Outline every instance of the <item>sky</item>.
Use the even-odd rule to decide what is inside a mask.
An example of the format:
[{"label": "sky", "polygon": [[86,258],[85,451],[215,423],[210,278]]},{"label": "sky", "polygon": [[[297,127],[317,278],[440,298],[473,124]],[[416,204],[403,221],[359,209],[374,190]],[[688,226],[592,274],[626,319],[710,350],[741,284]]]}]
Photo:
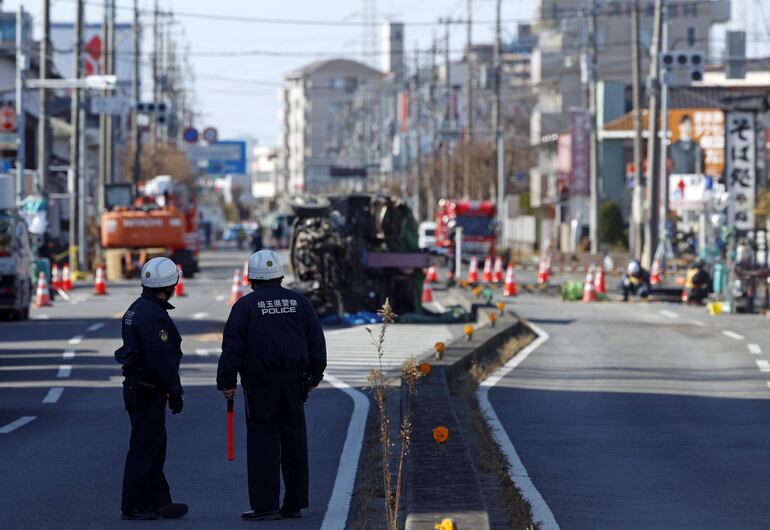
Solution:
[{"label": "sky", "polygon": [[[467,0],[217,0],[160,0],[160,9],[176,12],[175,22],[169,29],[177,41],[189,44],[188,57],[196,76],[195,85],[198,115],[195,125],[202,128],[210,125],[219,129],[221,139],[251,137],[263,145],[279,144],[281,102],[278,91],[284,74],[320,58],[319,52],[362,60],[364,28],[360,25],[366,5],[376,4],[377,18],[406,22],[405,43],[407,50],[430,47],[434,33],[443,38],[443,27],[436,24],[439,17],[458,19],[466,16]],[[517,22],[530,22],[534,15],[535,0],[502,0],[503,39],[515,37]],[[492,42],[495,0],[473,0],[473,42]],[[754,30],[770,30],[763,25],[767,19],[751,16],[765,0],[734,0],[733,26],[754,25]],[[51,0],[51,22],[72,22],[75,17],[75,0]],[[2,2],[4,11],[15,11],[21,2],[34,18],[36,39],[40,33],[40,15],[42,0],[7,0]],[[450,40],[454,56],[459,56],[466,37],[464,25],[451,25]],[[100,23],[102,18],[102,0],[86,0],[86,22]],[[261,23],[247,17],[291,20],[340,22],[347,25]],[[131,22],[133,0],[116,0],[118,22]],[[149,61],[151,14],[142,13],[142,23],[146,25],[143,46],[144,60]],[[139,0],[140,10],[152,10],[155,0]],[[243,55],[243,51],[278,52],[285,55]],[[220,21],[206,15],[232,17]],[[770,18],[770,4],[763,14]],[[378,43],[380,28],[375,28]],[[142,76],[149,80],[149,71]]]}]

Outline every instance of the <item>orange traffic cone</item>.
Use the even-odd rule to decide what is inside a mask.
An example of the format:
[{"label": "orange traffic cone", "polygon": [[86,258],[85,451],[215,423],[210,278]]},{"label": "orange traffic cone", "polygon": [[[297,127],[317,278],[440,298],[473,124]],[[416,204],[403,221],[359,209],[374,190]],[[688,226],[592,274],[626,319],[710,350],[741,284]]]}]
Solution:
[{"label": "orange traffic cone", "polygon": [[653,261],[651,269],[650,280],[651,285],[657,285],[662,283],[662,276],[660,264],[660,260],[656,258]]},{"label": "orange traffic cone", "polygon": [[503,282],[504,276],[503,270],[502,259],[500,256],[497,256],[495,260],[493,273],[492,274],[492,282],[498,284]]},{"label": "orange traffic cone", "polygon": [[250,283],[248,277],[248,260],[244,262],[242,274],[242,280],[241,282],[244,287],[249,285]]},{"label": "orange traffic cone", "polygon": [[538,269],[538,274],[537,283],[543,285],[549,282],[551,271],[550,260],[550,256],[542,255]]},{"label": "orange traffic cone", "polygon": [[586,278],[584,286],[584,291],[582,301],[585,302],[594,302],[598,301],[597,294],[595,288],[593,271],[589,269]]},{"label": "orange traffic cone", "polygon": [[186,296],[184,284],[184,280],[183,271],[181,265],[177,264],[177,268],[179,273],[179,279],[176,285],[175,290],[175,296],[180,297]]},{"label": "orange traffic cone", "polygon": [[104,270],[104,266],[100,264],[97,266],[94,286],[96,295],[107,295],[107,290],[105,277]]},{"label": "orange traffic cone", "polygon": [[472,256],[471,259],[469,268],[467,278],[468,283],[478,283],[479,278],[478,269],[478,260],[476,256]]},{"label": "orange traffic cone", "polygon": [[426,303],[433,302],[433,297],[430,282],[425,281],[423,284],[422,296],[421,299],[422,303]]},{"label": "orange traffic cone", "polygon": [[595,278],[595,289],[597,294],[605,295],[607,294],[606,287],[604,271],[602,266],[599,266]]},{"label": "orange traffic cone", "polygon": [[435,266],[431,265],[428,269],[426,275],[426,282],[431,283],[435,283],[439,280],[438,279],[437,271]]},{"label": "orange traffic cone", "polygon": [[70,291],[73,287],[71,279],[69,265],[65,263],[63,267],[62,279],[61,284],[61,289],[64,291]]},{"label": "orange traffic cone", "polygon": [[235,269],[231,291],[231,296],[229,302],[231,305],[236,303],[243,295],[241,283],[241,271]]},{"label": "orange traffic cone", "polygon": [[688,298],[686,289],[683,289],[680,295],[680,299],[682,303],[688,303]]},{"label": "orange traffic cone", "polygon": [[492,283],[492,260],[490,256],[485,257],[482,279],[484,283]]},{"label": "orange traffic cone", "polygon": [[36,293],[36,307],[40,307],[51,306],[50,292],[49,291],[45,275],[43,272],[39,272]]},{"label": "orange traffic cone", "polygon": [[511,261],[508,265],[505,275],[505,278],[503,290],[503,295],[507,297],[512,297],[517,295],[517,286],[515,278],[514,267],[513,263]]},{"label": "orange traffic cone", "polygon": [[56,263],[52,267],[52,278],[51,287],[53,290],[57,290],[61,289],[62,285],[61,276],[61,272],[59,267]]}]

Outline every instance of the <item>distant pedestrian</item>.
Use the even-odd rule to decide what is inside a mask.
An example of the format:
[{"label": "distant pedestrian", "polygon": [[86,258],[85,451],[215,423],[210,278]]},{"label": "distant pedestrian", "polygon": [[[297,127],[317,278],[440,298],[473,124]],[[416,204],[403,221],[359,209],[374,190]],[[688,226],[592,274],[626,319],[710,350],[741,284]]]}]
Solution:
[{"label": "distant pedestrian", "polygon": [[257,222],[251,237],[251,243],[252,253],[262,250],[263,246],[263,236],[261,224]]},{"label": "distant pedestrian", "polygon": [[169,485],[163,470],[166,456],[167,436],[165,425],[165,408],[167,404],[174,415],[183,410],[183,391],[178,371],[182,356],[181,337],[167,311],[174,308],[168,301],[173,295],[179,278],[177,267],[169,258],[151,258],[141,269],[142,294],[125,312],[122,322],[123,345],[115,352],[115,358],[123,367],[123,398],[131,423],[131,439],[125,465],[121,508],[123,519],[151,520],[159,517],[174,519],[183,517],[189,511],[186,504],[172,502]]},{"label": "distant pedestrian", "polygon": [[[248,483],[251,511],[241,514],[247,520],[269,520],[301,517],[301,509],[309,507],[309,474],[304,403],[310,391],[321,382],[326,365],[325,338],[315,309],[305,297],[281,286],[285,270],[281,258],[272,250],[263,250],[251,255],[248,265],[248,275],[253,291],[234,304],[225,327],[217,377],[217,387],[229,399],[234,397],[238,373],[244,393],[247,431]],[[281,474],[286,488],[282,505],[280,501]]]}]

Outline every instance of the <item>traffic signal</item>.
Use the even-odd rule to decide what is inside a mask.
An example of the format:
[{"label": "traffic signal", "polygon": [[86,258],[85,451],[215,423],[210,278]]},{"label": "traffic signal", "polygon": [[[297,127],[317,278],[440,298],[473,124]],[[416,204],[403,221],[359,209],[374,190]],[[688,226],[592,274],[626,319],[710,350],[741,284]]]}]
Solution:
[{"label": "traffic signal", "polygon": [[703,54],[699,52],[682,51],[680,52],[667,52],[661,53],[660,60],[663,83],[672,86],[686,86],[703,80],[704,65]]},{"label": "traffic signal", "polygon": [[168,118],[169,106],[166,102],[141,102],[136,105],[136,112],[143,114],[154,115],[157,123],[160,124],[165,124]]}]

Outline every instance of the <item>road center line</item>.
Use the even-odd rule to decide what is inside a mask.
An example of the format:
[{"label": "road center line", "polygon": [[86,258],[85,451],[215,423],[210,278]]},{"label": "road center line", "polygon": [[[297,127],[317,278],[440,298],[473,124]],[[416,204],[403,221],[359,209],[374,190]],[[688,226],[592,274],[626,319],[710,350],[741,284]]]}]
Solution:
[{"label": "road center line", "polygon": [[227,297],[226,295],[222,294],[218,295],[217,295],[215,299],[218,301],[224,301]]},{"label": "road center line", "polygon": [[67,350],[63,353],[62,358],[65,359],[73,359],[75,356],[75,350]]},{"label": "road center line", "polygon": [[81,343],[84,337],[83,335],[76,335],[69,339],[68,343],[72,345],[76,345]]},{"label": "road center line", "polygon": [[704,327],[705,325],[705,323],[701,321],[697,320],[690,320],[689,323],[698,327]]},{"label": "road center line", "polygon": [[745,338],[744,336],[732,331],[728,330],[723,330],[722,333],[724,335],[735,340],[744,340]]},{"label": "road center line", "polygon": [[50,388],[47,394],[43,399],[42,403],[57,403],[62,394],[64,389],[60,387]]},{"label": "road center line", "polygon": [[0,428],[0,434],[7,434],[31,422],[36,419],[36,416],[24,416]]},{"label": "road center line", "polygon": [[756,355],[763,353],[761,347],[757,344],[748,344],[747,346],[750,353]]},{"label": "road center line", "polygon": [[679,315],[671,311],[667,310],[661,310],[660,313],[662,315],[671,318],[679,318]]},{"label": "road center line", "polygon": [[558,530],[559,526],[551,510],[546,501],[537,489],[522,462],[510,438],[505,430],[489,400],[488,393],[490,388],[494,386],[504,377],[522,363],[533,352],[549,339],[549,334],[531,323],[526,324],[538,335],[536,339],[480,384],[476,392],[481,411],[486,417],[493,436],[502,450],[509,464],[508,475],[520,489],[523,495],[530,503],[532,507],[534,519],[540,521],[542,530]]},{"label": "road center line", "polygon": [[770,372],[770,361],[769,361],[762,359],[757,359],[755,362],[757,366],[761,372]]},{"label": "road center line", "polygon": [[72,367],[71,365],[61,365],[59,368],[57,375],[57,378],[67,378],[71,375]]},{"label": "road center line", "polygon": [[192,318],[195,320],[201,320],[208,317],[210,313],[204,312],[193,313]]},{"label": "road center line", "polygon": [[98,323],[93,324],[87,328],[87,331],[92,332],[96,331],[102,328],[105,324],[102,322]]}]

